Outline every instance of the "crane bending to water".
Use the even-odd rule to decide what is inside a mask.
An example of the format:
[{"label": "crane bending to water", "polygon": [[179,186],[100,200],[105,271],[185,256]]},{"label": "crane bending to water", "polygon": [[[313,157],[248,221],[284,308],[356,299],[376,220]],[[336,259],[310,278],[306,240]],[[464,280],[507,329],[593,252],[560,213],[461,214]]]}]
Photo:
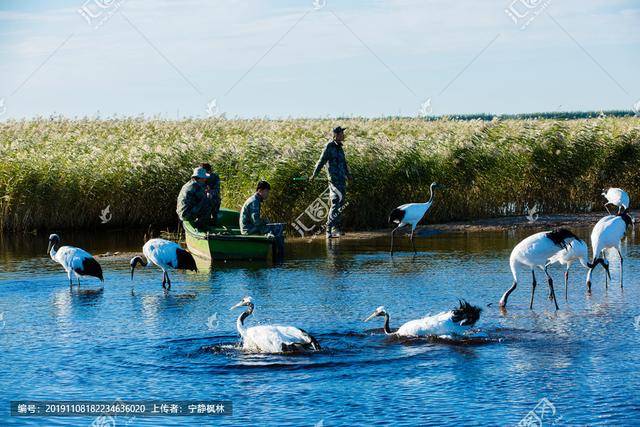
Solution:
[{"label": "crane bending to water", "polygon": [[517,288],[517,266],[520,265],[530,268],[532,275],[532,289],[530,303],[530,310],[533,306],[535,289],[537,285],[535,273],[535,268],[537,267],[543,270],[547,276],[550,293],[549,295],[555,304],[556,310],[559,309],[556,298],[553,286],[553,281],[548,272],[548,260],[554,256],[560,249],[567,251],[567,245],[575,240],[581,240],[569,230],[561,228],[556,230],[536,233],[526,238],[517,244],[512,251],[510,257],[510,267],[514,281],[512,286],[504,293],[499,303],[500,307],[506,307],[507,302],[509,295]]},{"label": "crane bending to water", "polygon": [[608,287],[608,280],[610,279],[609,262],[606,258],[605,253],[607,249],[614,248],[618,253],[620,261],[620,287],[623,288],[623,258],[621,252],[621,241],[625,234],[628,226],[632,225],[633,221],[626,209],[616,215],[608,215],[599,220],[594,227],[591,234],[591,241],[593,256],[592,262],[588,265],[589,269],[586,280],[587,288],[587,292],[591,293],[591,280],[592,272],[598,264],[602,264],[606,272],[605,286]]},{"label": "crane bending to water", "polygon": [[579,261],[580,264],[586,268],[589,268],[588,255],[588,249],[586,243],[580,239],[574,239],[566,245],[566,249],[561,249],[552,256],[545,265],[545,268],[555,263],[558,263],[566,266],[564,277],[565,279],[565,301],[568,300],[568,289],[569,271],[572,265],[575,261]]},{"label": "crane bending to water", "polygon": [[143,253],[146,259],[140,256],[133,257],[130,262],[131,270],[131,280],[133,280],[135,267],[139,264],[145,267],[151,262],[160,268],[163,272],[162,288],[168,291],[171,287],[171,281],[168,274],[168,269],[177,269],[194,271],[198,272],[194,256],[184,249],[178,244],[172,241],[158,238],[148,240],[143,247]]}]

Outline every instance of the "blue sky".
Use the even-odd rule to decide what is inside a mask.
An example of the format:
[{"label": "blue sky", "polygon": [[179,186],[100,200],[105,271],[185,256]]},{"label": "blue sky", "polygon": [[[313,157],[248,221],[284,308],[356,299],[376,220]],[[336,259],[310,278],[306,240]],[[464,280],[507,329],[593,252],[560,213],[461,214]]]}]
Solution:
[{"label": "blue sky", "polygon": [[91,0],[69,1],[0,0],[0,94],[2,119],[61,114],[67,116],[120,116],[205,117],[209,114],[224,114],[228,117],[308,117],[414,115],[421,113],[443,114],[485,112],[498,113],[615,109],[630,109],[640,98],[640,2],[627,0],[454,0],[284,0],[276,1],[254,0]]}]

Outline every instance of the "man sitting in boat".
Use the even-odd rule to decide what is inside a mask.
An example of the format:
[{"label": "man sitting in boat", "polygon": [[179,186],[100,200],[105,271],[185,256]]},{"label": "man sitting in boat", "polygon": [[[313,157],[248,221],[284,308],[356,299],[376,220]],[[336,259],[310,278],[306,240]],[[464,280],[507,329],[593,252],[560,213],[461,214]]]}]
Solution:
[{"label": "man sitting in boat", "polygon": [[220,180],[219,175],[212,171],[212,166],[208,163],[201,163],[200,166],[202,168],[206,171],[209,176],[205,184],[206,191],[209,196],[212,205],[211,214],[211,222],[214,226],[217,219],[221,204],[220,185]]},{"label": "man sitting in boat", "polygon": [[198,167],[193,170],[192,178],[181,188],[177,201],[177,213],[181,221],[190,221],[197,229],[205,229],[209,227],[212,207],[211,198],[207,195],[206,186],[207,181],[210,177],[204,168]]},{"label": "man sitting in boat", "polygon": [[267,199],[270,191],[270,184],[265,181],[259,181],[257,185],[256,191],[252,196],[247,199],[242,208],[240,215],[240,229],[242,234],[250,234],[254,235],[259,234],[267,234],[269,231],[268,222],[265,218],[261,218],[261,203]]}]

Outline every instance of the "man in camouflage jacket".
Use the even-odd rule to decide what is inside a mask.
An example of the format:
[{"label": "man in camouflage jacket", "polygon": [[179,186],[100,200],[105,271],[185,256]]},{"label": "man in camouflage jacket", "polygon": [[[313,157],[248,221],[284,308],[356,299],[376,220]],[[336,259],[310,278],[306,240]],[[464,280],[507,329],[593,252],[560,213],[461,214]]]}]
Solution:
[{"label": "man in camouflage jacket", "polygon": [[327,238],[340,237],[341,215],[346,199],[346,180],[351,180],[351,175],[346,160],[343,148],[344,134],[345,128],[338,126],[333,131],[333,140],[327,143],[315,167],[310,179],[314,179],[323,167],[327,164],[329,183],[331,205],[327,221]]},{"label": "man in camouflage jacket", "polygon": [[260,181],[257,186],[256,191],[253,195],[246,200],[241,210],[240,217],[240,229],[242,234],[265,234],[269,232],[268,221],[264,218],[261,217],[261,203],[269,197],[270,185],[267,181]]},{"label": "man in camouflage jacket", "polygon": [[211,200],[208,196],[205,189],[206,182],[210,178],[204,168],[199,167],[194,169],[191,179],[182,187],[178,196],[176,211],[181,221],[187,221],[191,222],[199,229],[205,229],[210,225],[211,211],[212,207]]}]

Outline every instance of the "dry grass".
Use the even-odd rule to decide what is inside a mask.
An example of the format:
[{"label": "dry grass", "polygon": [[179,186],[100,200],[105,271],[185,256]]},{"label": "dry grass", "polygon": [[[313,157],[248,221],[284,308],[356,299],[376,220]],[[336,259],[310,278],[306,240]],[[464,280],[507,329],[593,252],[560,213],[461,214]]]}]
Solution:
[{"label": "dry grass", "polygon": [[[323,183],[293,182],[294,177],[309,174],[336,120],[195,120],[173,121],[141,119],[80,120],[52,119],[0,122],[0,229],[5,230],[91,228],[100,225],[100,210],[110,205],[113,216],[109,226],[120,227],[176,225],[175,198],[197,161],[210,161],[223,178],[223,206],[239,208],[259,178],[270,180],[273,190],[266,215],[281,222],[293,220],[323,189]],[[554,120],[426,121],[415,119],[347,119],[339,122],[348,128],[346,151],[355,180],[348,188],[349,207],[344,211],[348,228],[367,229],[385,226],[389,210],[402,203],[426,200],[431,181],[443,182],[448,188],[438,196],[429,221],[462,220],[522,213],[525,206],[537,203],[543,212],[581,212],[602,208],[601,188],[614,185],[626,188],[634,202],[640,195],[640,118],[629,117],[559,121]]]}]

